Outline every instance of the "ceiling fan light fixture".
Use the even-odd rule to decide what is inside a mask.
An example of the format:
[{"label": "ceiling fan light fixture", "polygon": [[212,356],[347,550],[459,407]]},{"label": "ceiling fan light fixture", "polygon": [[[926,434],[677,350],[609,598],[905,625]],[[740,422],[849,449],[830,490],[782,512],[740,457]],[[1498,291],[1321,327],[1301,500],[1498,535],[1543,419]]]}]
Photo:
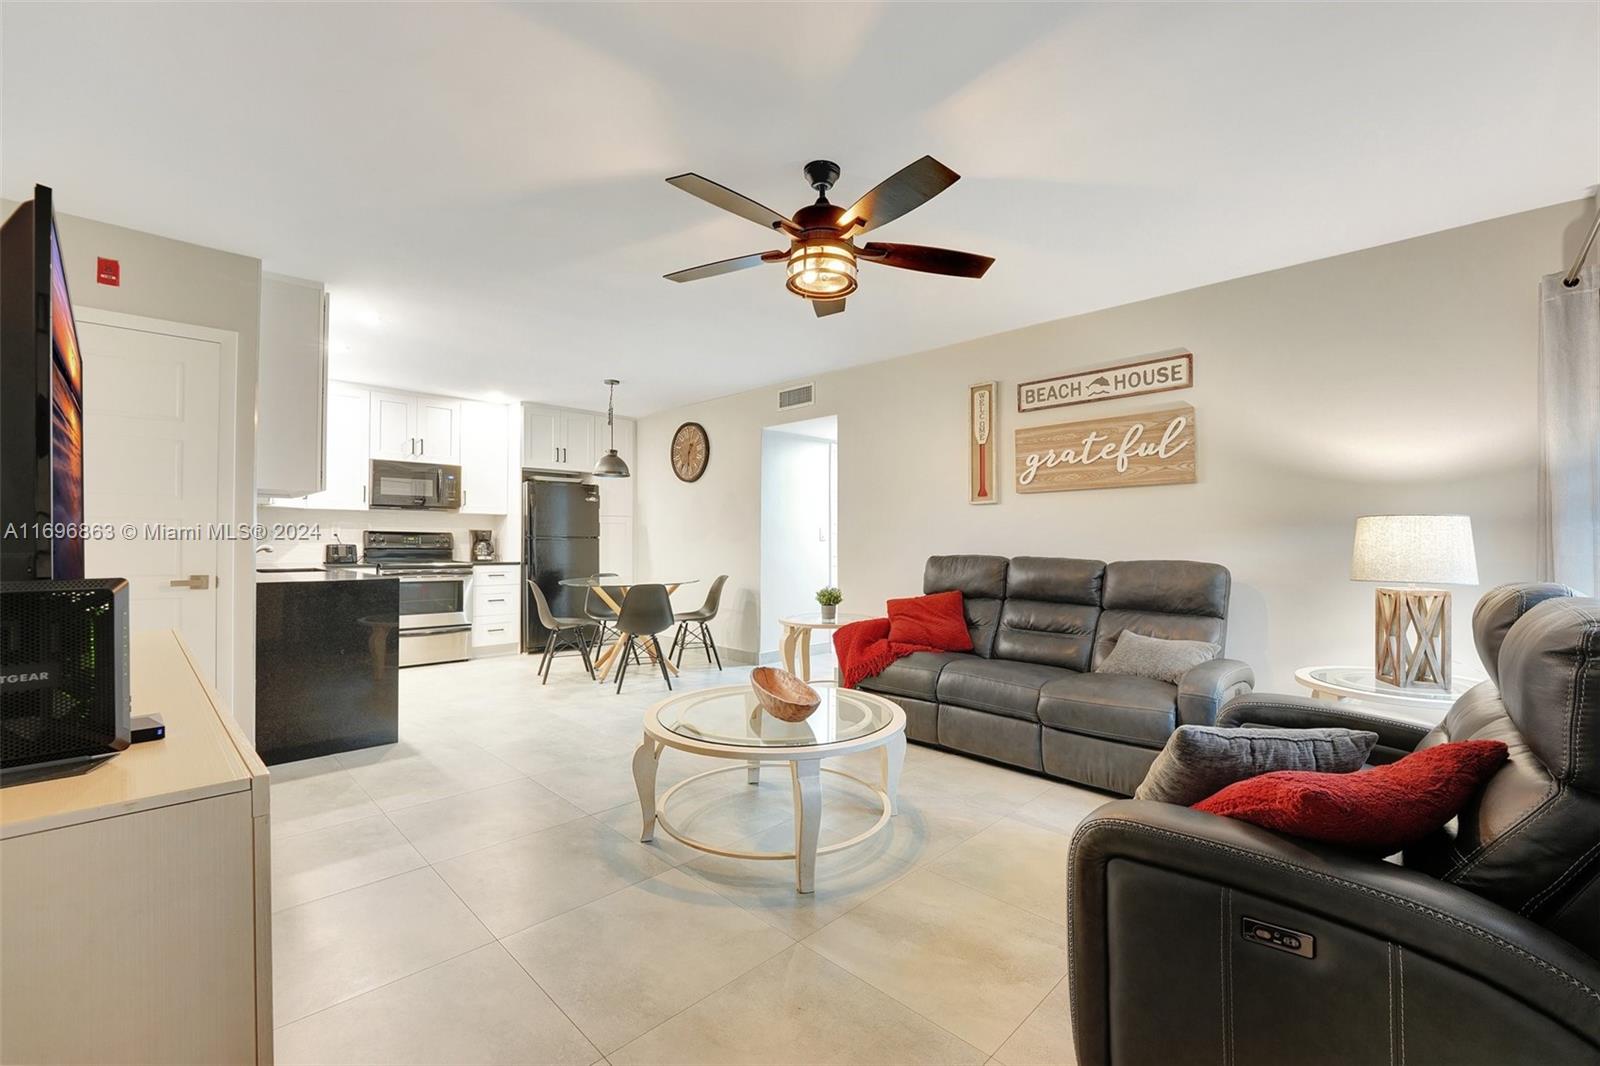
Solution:
[{"label": "ceiling fan light fixture", "polygon": [[786,285],[789,290],[807,299],[833,300],[847,296],[857,288],[857,265],[855,249],[848,242],[830,236],[796,241],[789,254]]}]

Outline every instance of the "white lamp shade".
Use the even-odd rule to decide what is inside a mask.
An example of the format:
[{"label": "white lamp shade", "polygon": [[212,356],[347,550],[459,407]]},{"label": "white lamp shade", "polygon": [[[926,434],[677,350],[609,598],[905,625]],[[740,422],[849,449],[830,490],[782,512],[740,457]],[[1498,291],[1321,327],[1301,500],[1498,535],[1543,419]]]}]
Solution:
[{"label": "white lamp shade", "polygon": [[1359,517],[1356,522],[1351,578],[1360,581],[1477,585],[1478,579],[1470,517],[1465,515],[1377,515]]}]

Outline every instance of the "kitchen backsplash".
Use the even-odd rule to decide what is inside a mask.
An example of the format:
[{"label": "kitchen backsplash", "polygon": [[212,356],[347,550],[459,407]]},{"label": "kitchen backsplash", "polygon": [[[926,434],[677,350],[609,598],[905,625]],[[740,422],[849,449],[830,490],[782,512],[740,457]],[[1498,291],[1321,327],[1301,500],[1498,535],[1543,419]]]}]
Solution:
[{"label": "kitchen backsplash", "polygon": [[263,542],[274,550],[258,556],[257,566],[261,568],[323,566],[323,545],[337,541],[359,545],[366,530],[447,531],[454,535],[456,558],[467,559],[471,547],[470,528],[492,528],[495,533],[496,556],[500,559],[513,559],[519,554],[515,533],[507,540],[504,528],[514,524],[517,519],[479,516],[480,522],[471,522],[453,514],[427,511],[331,511],[263,506],[258,509],[258,523],[267,526],[315,526],[318,536],[308,539],[281,539]]}]

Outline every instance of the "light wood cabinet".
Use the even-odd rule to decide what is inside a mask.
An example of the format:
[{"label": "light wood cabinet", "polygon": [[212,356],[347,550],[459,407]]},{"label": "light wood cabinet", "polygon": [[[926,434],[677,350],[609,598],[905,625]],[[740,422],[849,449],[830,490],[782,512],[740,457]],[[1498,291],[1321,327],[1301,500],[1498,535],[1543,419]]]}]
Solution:
[{"label": "light wood cabinet", "polygon": [[325,466],[327,450],[324,396],[327,385],[327,295],[321,283],[263,273],[261,290],[259,367],[256,442],[256,486],[260,496],[301,496],[326,489]]},{"label": "light wood cabinet", "polygon": [[159,708],[169,731],[164,739],[133,746],[89,772],[9,785],[0,807],[0,987],[0,1062],[269,1063],[273,1060],[269,805],[268,772],[172,631],[145,631],[131,635],[132,703],[138,708]]}]

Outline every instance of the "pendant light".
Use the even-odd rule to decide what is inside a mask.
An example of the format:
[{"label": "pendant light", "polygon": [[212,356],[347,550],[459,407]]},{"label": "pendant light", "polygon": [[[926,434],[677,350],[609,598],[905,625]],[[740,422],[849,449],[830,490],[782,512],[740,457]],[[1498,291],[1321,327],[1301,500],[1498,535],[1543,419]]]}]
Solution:
[{"label": "pendant light", "polygon": [[604,478],[626,478],[630,476],[629,468],[619,455],[615,447],[613,400],[615,386],[620,383],[617,379],[607,379],[603,382],[609,387],[607,420],[610,448],[597,462],[593,471],[593,476]]}]

